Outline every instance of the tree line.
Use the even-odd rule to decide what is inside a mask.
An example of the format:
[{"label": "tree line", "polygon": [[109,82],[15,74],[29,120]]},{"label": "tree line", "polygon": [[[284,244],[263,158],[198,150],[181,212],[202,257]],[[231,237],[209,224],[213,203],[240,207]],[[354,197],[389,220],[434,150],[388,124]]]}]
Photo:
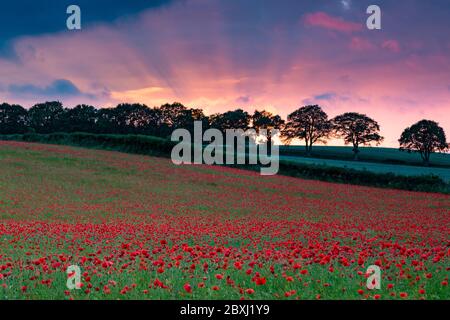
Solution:
[{"label": "tree line", "polygon": [[[241,109],[206,116],[202,109],[189,108],[178,102],[151,108],[143,104],[134,104],[122,103],[113,108],[102,108],[98,109],[93,106],[81,104],[73,108],[65,108],[58,100],[34,105],[28,110],[19,105],[6,103],[0,104],[0,134],[13,134],[36,133],[45,134],[57,132],[80,132],[110,134],[138,134],[167,137],[176,129],[181,128],[193,131],[195,121],[201,121],[204,128],[214,128],[224,131],[228,129],[239,129],[246,130],[252,127],[258,135],[261,129],[267,130],[268,143],[271,143],[271,130],[280,130],[280,137],[283,143],[289,144],[294,140],[304,141],[306,154],[311,155],[313,144],[318,143],[326,143],[329,138],[341,138],[346,145],[353,145],[354,159],[358,160],[359,146],[378,145],[385,139],[380,135],[380,125],[365,114],[354,112],[347,112],[330,119],[320,106],[316,105],[303,106],[288,115],[286,121],[279,116],[264,110],[260,111],[256,110],[251,114]],[[399,140],[400,150],[419,153],[425,165],[429,164],[430,155],[434,152],[445,152],[449,148],[444,131],[435,121],[421,120],[404,130]]]}]

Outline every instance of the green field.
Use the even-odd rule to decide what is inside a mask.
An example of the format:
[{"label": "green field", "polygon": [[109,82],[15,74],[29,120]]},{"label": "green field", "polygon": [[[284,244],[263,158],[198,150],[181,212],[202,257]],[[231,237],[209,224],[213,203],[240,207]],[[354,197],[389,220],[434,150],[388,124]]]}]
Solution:
[{"label": "green field", "polygon": [[315,146],[310,157],[305,156],[305,152],[302,146],[280,146],[280,160],[309,165],[320,165],[332,167],[349,168],[362,171],[367,171],[377,173],[392,173],[397,175],[406,176],[434,175],[439,177],[446,182],[450,182],[450,154],[445,154],[437,153],[432,155],[431,160],[431,165],[427,167],[423,166],[419,154],[403,152],[393,148],[365,147],[361,148],[359,155],[359,161],[354,161],[352,147],[322,146]]},{"label": "green field", "polygon": [[[359,159],[363,162],[373,162],[389,164],[397,164],[418,166],[422,166],[421,154],[404,152],[394,148],[372,147],[360,147]],[[353,162],[353,156],[352,147],[344,146],[313,146],[313,149],[311,157],[315,158],[319,158],[339,160],[349,160]],[[434,167],[436,166],[448,168],[450,169],[450,154],[440,153],[431,154],[430,162],[430,166]],[[305,151],[303,146],[280,146],[280,154],[287,156],[305,156]]]},{"label": "green field", "polygon": [[450,182],[450,168],[436,167],[429,167],[395,164],[391,164],[363,161],[341,160],[319,158],[296,156],[280,156],[280,160],[287,161],[291,163],[297,163],[309,165],[315,165],[331,167],[348,168],[362,171],[366,171],[376,173],[391,173],[402,176],[417,176],[426,175],[424,176],[434,175],[440,177],[443,181]]}]

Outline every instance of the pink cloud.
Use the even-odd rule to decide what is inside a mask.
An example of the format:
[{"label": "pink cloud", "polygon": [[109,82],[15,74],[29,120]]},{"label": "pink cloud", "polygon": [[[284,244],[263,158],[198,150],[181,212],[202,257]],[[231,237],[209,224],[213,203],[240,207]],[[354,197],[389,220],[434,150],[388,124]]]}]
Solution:
[{"label": "pink cloud", "polygon": [[304,21],[305,25],[319,27],[340,32],[349,33],[362,30],[362,25],[357,23],[346,21],[339,17],[335,17],[331,16],[324,12],[317,12],[315,13],[309,13],[304,16]]},{"label": "pink cloud", "polygon": [[350,44],[350,48],[353,50],[359,51],[363,51],[372,50],[375,46],[368,40],[364,38],[358,37],[352,37]]},{"label": "pink cloud", "polygon": [[400,45],[398,41],[394,40],[387,40],[382,43],[382,48],[389,50],[396,53],[400,52]]}]

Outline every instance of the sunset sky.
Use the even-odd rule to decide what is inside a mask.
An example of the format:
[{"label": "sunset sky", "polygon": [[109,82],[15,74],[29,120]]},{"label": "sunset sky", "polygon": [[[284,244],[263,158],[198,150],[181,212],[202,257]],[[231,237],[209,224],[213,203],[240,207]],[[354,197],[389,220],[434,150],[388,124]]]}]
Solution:
[{"label": "sunset sky", "polygon": [[[305,104],[320,104],[330,117],[346,111],[362,112],[377,120],[386,139],[383,146],[398,147],[397,140],[404,128],[423,118],[435,120],[450,134],[450,0],[371,1],[359,0],[263,0],[105,1],[72,0],[36,1],[3,1],[0,13],[0,100],[29,107],[38,102],[49,100],[61,100],[67,108],[82,103],[108,108],[122,102],[138,102],[153,106],[168,102],[178,101],[190,107],[203,108],[207,114],[238,108],[252,112],[255,108],[268,110],[284,116]],[[69,4],[79,4],[82,15],[82,31],[66,30],[66,9]],[[377,3],[382,9],[382,30],[367,30],[366,25],[366,7]]]}]

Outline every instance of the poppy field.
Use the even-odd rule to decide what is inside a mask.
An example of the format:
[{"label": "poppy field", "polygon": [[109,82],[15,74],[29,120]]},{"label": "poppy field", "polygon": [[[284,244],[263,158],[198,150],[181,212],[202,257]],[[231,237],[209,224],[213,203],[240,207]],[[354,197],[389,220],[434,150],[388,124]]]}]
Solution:
[{"label": "poppy field", "polygon": [[[89,149],[17,142],[0,142],[0,299],[378,299],[450,299],[449,277],[450,271],[450,195],[423,193],[337,184],[279,176],[261,176],[256,172],[202,165],[176,166],[168,159]],[[372,264],[381,268],[381,289],[367,289],[367,269]],[[75,264],[81,269],[81,282],[78,289],[68,289],[66,268]]]}]

